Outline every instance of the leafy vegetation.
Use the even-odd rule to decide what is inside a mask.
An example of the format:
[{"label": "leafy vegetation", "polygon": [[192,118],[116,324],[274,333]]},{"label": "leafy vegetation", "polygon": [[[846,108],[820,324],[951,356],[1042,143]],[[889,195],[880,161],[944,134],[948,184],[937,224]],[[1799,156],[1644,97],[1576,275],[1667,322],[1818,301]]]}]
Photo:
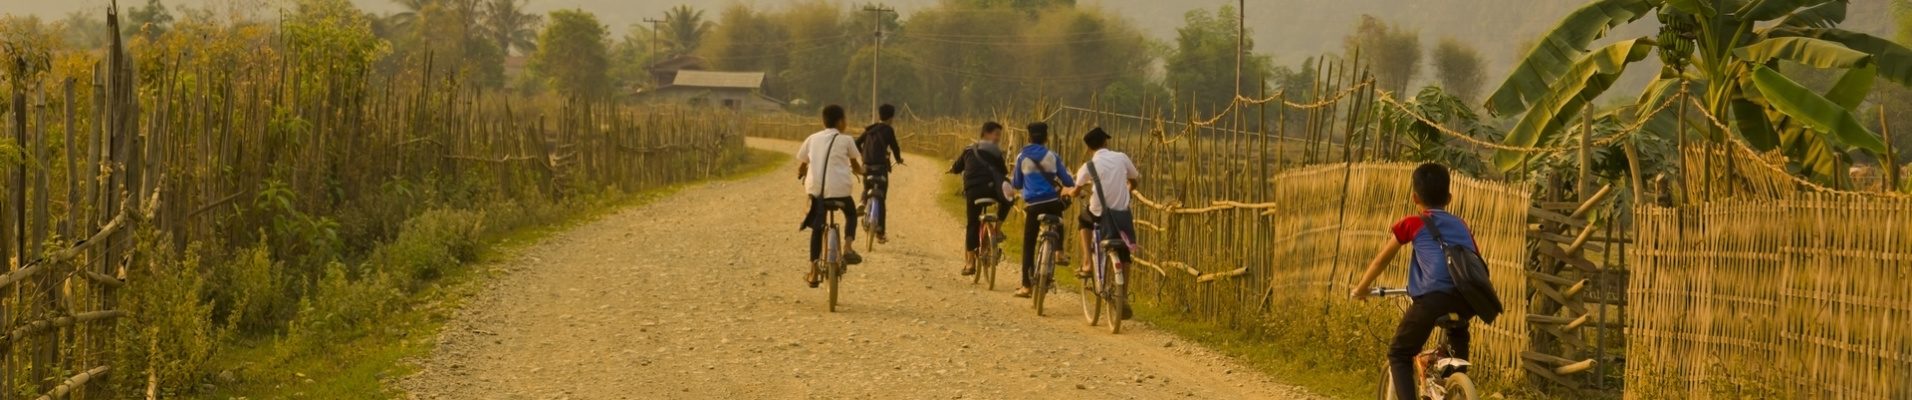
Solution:
[{"label": "leafy vegetation", "polygon": [[[1666,65],[1636,104],[1602,113],[1601,117],[1627,122],[1642,118],[1671,119],[1665,114],[1650,114],[1686,84],[1705,112],[1733,124],[1731,132],[1702,120],[1672,121],[1647,126],[1652,135],[1667,139],[1679,124],[1692,125],[1707,141],[1726,141],[1731,134],[1761,151],[1782,151],[1804,175],[1832,186],[1851,187],[1846,167],[1853,165],[1852,153],[1883,154],[1885,142],[1856,118],[1861,102],[1872,92],[1875,77],[1901,85],[1912,83],[1912,50],[1881,38],[1836,28],[1846,17],[1848,2],[1835,0],[1771,1],[1723,0],[1656,1],[1646,0],[1598,0],[1569,15],[1545,36],[1487,102],[1488,110],[1502,116],[1525,114],[1504,142],[1515,147],[1554,142],[1581,112],[1595,112],[1589,101],[1602,95],[1629,65],[1656,53]],[[1843,71],[1838,83],[1824,92],[1814,92],[1777,70],[1781,61]],[[1651,15],[1663,26],[1659,36],[1630,39],[1590,50],[1589,46],[1614,27]],[[1495,165],[1504,171],[1516,168],[1529,156],[1504,150],[1495,155]]]}]

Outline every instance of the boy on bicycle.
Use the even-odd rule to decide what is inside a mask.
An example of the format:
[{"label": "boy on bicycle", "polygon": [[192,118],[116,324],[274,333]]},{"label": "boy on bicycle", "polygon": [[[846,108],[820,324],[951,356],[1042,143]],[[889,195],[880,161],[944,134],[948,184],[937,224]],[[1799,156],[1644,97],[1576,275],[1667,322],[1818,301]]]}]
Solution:
[{"label": "boy on bicycle", "polygon": [[[1388,356],[1391,374],[1396,377],[1416,377],[1413,359],[1425,345],[1438,319],[1449,314],[1457,314],[1463,322],[1476,317],[1476,311],[1460,293],[1448,270],[1446,255],[1432,230],[1437,230],[1448,246],[1464,246],[1478,254],[1478,249],[1470,230],[1462,219],[1444,210],[1451,200],[1449,171],[1445,166],[1426,162],[1414,170],[1411,179],[1411,200],[1421,209],[1419,214],[1402,219],[1392,227],[1393,237],[1372,262],[1360,280],[1351,290],[1350,297],[1364,300],[1372,283],[1385,269],[1402,246],[1412,244],[1407,289],[1412,301],[1396,331]],[[1455,358],[1468,359],[1471,336],[1465,324],[1458,328],[1445,330]],[[1414,400],[1416,383],[1414,379],[1394,379],[1396,398]]]},{"label": "boy on bicycle", "polygon": [[[1127,155],[1107,148],[1107,143],[1112,137],[1098,126],[1085,135],[1083,141],[1090,153],[1089,161],[1082,165],[1074,175],[1079,178],[1088,177],[1075,187],[1063,190],[1064,196],[1082,196],[1087,203],[1078,219],[1079,231],[1082,238],[1083,262],[1076,272],[1077,277],[1085,279],[1092,277],[1091,267],[1096,261],[1092,247],[1100,245],[1093,234],[1103,223],[1111,226],[1102,232],[1112,233],[1103,240],[1120,240],[1132,246],[1136,238],[1132,213],[1130,213],[1130,191],[1135,188],[1140,177],[1139,171]],[[1121,246],[1114,250],[1123,264],[1132,263],[1129,246]],[[1130,313],[1125,304],[1120,314],[1123,319],[1129,318]],[[1095,194],[1083,195],[1082,189],[1094,187]]]},{"label": "boy on bicycle", "polygon": [[965,239],[966,261],[961,275],[968,276],[976,273],[975,257],[981,245],[979,231],[982,225],[979,220],[984,207],[974,203],[981,199],[992,199],[997,203],[995,212],[998,222],[1006,218],[1010,204],[1007,197],[1005,188],[1009,179],[1002,149],[997,143],[1004,128],[1001,124],[991,121],[983,124],[979,140],[964,148],[949,170],[949,174],[961,174],[964,183],[965,211]]},{"label": "boy on bicycle", "polygon": [[[886,199],[891,169],[891,155],[894,154],[895,165],[904,165],[899,143],[891,122],[896,112],[895,106],[884,104],[878,108],[879,122],[866,127],[864,134],[856,138],[856,144],[860,150],[866,168],[864,172],[865,198],[866,205],[871,197]],[[884,202],[879,208],[872,210],[873,230],[879,243],[887,243],[886,222],[891,204]]]},{"label": "boy on bicycle", "polygon": [[[820,113],[826,128],[810,136],[802,143],[796,154],[799,177],[803,179],[810,202],[802,228],[812,230],[809,249],[810,271],[804,279],[812,289],[819,286],[817,262],[821,257],[828,211],[831,207],[840,210],[846,225],[843,231],[845,243],[853,243],[856,232],[856,207],[852,194],[853,175],[862,170],[860,153],[856,150],[855,139],[841,133],[846,126],[844,109],[837,105],[827,105]],[[847,264],[860,264],[862,258],[849,246],[843,246],[843,261]]]},{"label": "boy on bicycle", "polygon": [[1075,186],[1075,180],[1063,168],[1064,164],[1060,156],[1047,148],[1048,125],[1042,121],[1027,125],[1029,145],[1023,147],[1016,160],[1011,182],[1013,188],[1021,190],[1025,208],[1024,230],[1021,257],[1022,287],[1015,293],[1015,297],[1030,297],[1036,279],[1050,279],[1050,277],[1035,277],[1036,242],[1040,233],[1040,215],[1060,215],[1067,210],[1068,204],[1061,196],[1060,189]]}]

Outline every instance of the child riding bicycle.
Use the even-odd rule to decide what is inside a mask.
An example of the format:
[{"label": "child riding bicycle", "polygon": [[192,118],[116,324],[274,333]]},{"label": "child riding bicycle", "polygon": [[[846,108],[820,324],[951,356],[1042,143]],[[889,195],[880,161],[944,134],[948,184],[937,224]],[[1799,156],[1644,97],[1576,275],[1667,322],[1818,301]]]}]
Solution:
[{"label": "child riding bicycle", "polygon": [[988,199],[996,201],[995,215],[998,221],[1006,218],[1010,204],[1006,188],[1009,180],[1003,151],[997,142],[1003,130],[1002,124],[992,121],[982,124],[979,140],[964,148],[962,154],[958,155],[948,172],[961,175],[964,183],[965,210],[965,265],[961,272],[963,276],[975,275],[977,251],[982,245],[978,230],[982,228],[980,217],[986,206],[977,204],[977,200]]},{"label": "child riding bicycle", "polygon": [[[1466,285],[1459,285],[1449,268],[1450,248],[1463,248],[1478,260],[1479,249],[1465,221],[1444,209],[1451,201],[1449,170],[1440,164],[1427,163],[1416,168],[1411,176],[1412,200],[1420,210],[1419,214],[1402,219],[1392,227],[1393,238],[1382,249],[1350,292],[1352,298],[1364,300],[1369,294],[1369,287],[1385,270],[1402,246],[1411,245],[1407,290],[1413,300],[1398,327],[1388,353],[1389,367],[1393,377],[1415,377],[1414,358],[1427,342],[1438,320],[1453,313],[1462,323],[1444,329],[1451,345],[1453,358],[1468,360],[1470,336],[1466,323],[1477,315],[1475,307],[1465,290],[1478,290]],[[1393,379],[1396,399],[1416,399],[1415,379]],[[1492,315],[1482,315],[1490,323]],[[1498,314],[1497,308],[1488,313]]]},{"label": "child riding bicycle", "polygon": [[[1086,279],[1091,276],[1091,266],[1094,262],[1095,230],[1101,228],[1104,240],[1121,240],[1130,245],[1116,247],[1115,254],[1125,264],[1131,263],[1130,247],[1136,239],[1133,216],[1130,212],[1130,191],[1136,187],[1140,174],[1130,158],[1125,154],[1108,149],[1107,144],[1111,136],[1097,126],[1084,136],[1083,141],[1090,153],[1089,161],[1083,164],[1074,175],[1078,178],[1087,177],[1076,186],[1063,191],[1064,196],[1082,196],[1082,189],[1093,187],[1097,193],[1084,200],[1088,204],[1078,218],[1079,231],[1082,238],[1083,262],[1076,273],[1077,277]],[[1125,304],[1119,315],[1126,320],[1130,313]]]},{"label": "child riding bicycle", "polygon": [[[818,287],[820,281],[816,265],[821,255],[824,240],[826,213],[835,208],[842,213],[846,226],[844,230],[845,242],[853,243],[857,226],[856,205],[852,196],[854,174],[862,170],[861,157],[852,138],[842,134],[841,130],[846,127],[844,109],[836,104],[823,107],[821,115],[826,128],[810,136],[801,144],[796,154],[799,177],[804,179],[805,189],[810,201],[801,229],[812,230],[809,251],[810,270],[804,279],[812,289]],[[844,247],[843,261],[847,264],[859,264],[862,258],[852,250]]]},{"label": "child riding bicycle", "polygon": [[[896,113],[895,107],[889,104],[882,104],[878,111],[879,122],[866,127],[864,134],[855,139],[865,166],[866,205],[871,197],[887,199],[886,195],[890,186],[889,178],[892,170],[892,154],[896,165],[900,166],[905,164],[894,128],[891,123]],[[879,208],[872,211],[873,230],[878,243],[887,243],[886,224],[890,204],[886,203]]]},{"label": "child riding bicycle", "polygon": [[1026,205],[1021,259],[1022,287],[1015,293],[1015,297],[1030,297],[1037,279],[1051,279],[1047,276],[1035,277],[1036,244],[1041,226],[1040,215],[1052,215],[1059,216],[1068,209],[1068,202],[1060,195],[1060,189],[1075,186],[1075,180],[1062,167],[1066,165],[1059,155],[1046,147],[1049,126],[1041,121],[1027,125],[1029,145],[1023,147],[1015,163],[1011,183],[1012,187],[1021,190],[1023,199]]}]

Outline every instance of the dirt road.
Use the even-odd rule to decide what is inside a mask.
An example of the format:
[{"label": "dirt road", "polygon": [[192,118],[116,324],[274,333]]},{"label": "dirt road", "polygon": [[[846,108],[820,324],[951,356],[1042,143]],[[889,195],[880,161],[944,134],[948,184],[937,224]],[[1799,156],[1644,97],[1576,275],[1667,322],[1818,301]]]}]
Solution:
[{"label": "dirt road", "polygon": [[[894,177],[891,242],[865,254],[866,262],[849,270],[839,313],[823,312],[824,291],[802,284],[808,234],[797,231],[803,199],[791,165],[755,178],[698,186],[648,205],[627,209],[546,240],[505,265],[510,272],[461,309],[440,335],[438,347],[417,374],[399,383],[418,399],[700,399],[1203,398],[1314,398],[1303,390],[1269,380],[1195,346],[1136,324],[1119,336],[1084,324],[1076,295],[1055,296],[1046,318],[1033,315],[1028,300],[1010,297],[1011,283],[986,292],[958,276],[962,258],[959,222],[935,205],[943,166],[918,155]],[[792,152],[795,142],[750,139],[750,146]],[[1014,266],[1005,262],[1002,283],[1015,281]]]}]

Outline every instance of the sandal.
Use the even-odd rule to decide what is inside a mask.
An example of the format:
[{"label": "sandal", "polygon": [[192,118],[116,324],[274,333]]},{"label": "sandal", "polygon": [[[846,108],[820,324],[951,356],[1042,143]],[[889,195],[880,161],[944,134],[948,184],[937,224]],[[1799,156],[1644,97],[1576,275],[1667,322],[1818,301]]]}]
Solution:
[{"label": "sandal", "polygon": [[961,276],[972,276],[976,274],[976,268],[973,266],[967,266],[961,270]]},{"label": "sandal", "polygon": [[1014,297],[1023,298],[1027,298],[1031,297],[1032,290],[1027,287],[1022,287],[1016,291],[1013,295]]},{"label": "sandal", "polygon": [[843,256],[843,260],[846,265],[855,265],[859,264],[863,261],[861,256],[857,253],[853,251],[848,251],[847,248]]},{"label": "sandal", "polygon": [[804,279],[810,288],[818,288],[821,282],[820,276],[813,267],[812,271],[806,274]]}]

